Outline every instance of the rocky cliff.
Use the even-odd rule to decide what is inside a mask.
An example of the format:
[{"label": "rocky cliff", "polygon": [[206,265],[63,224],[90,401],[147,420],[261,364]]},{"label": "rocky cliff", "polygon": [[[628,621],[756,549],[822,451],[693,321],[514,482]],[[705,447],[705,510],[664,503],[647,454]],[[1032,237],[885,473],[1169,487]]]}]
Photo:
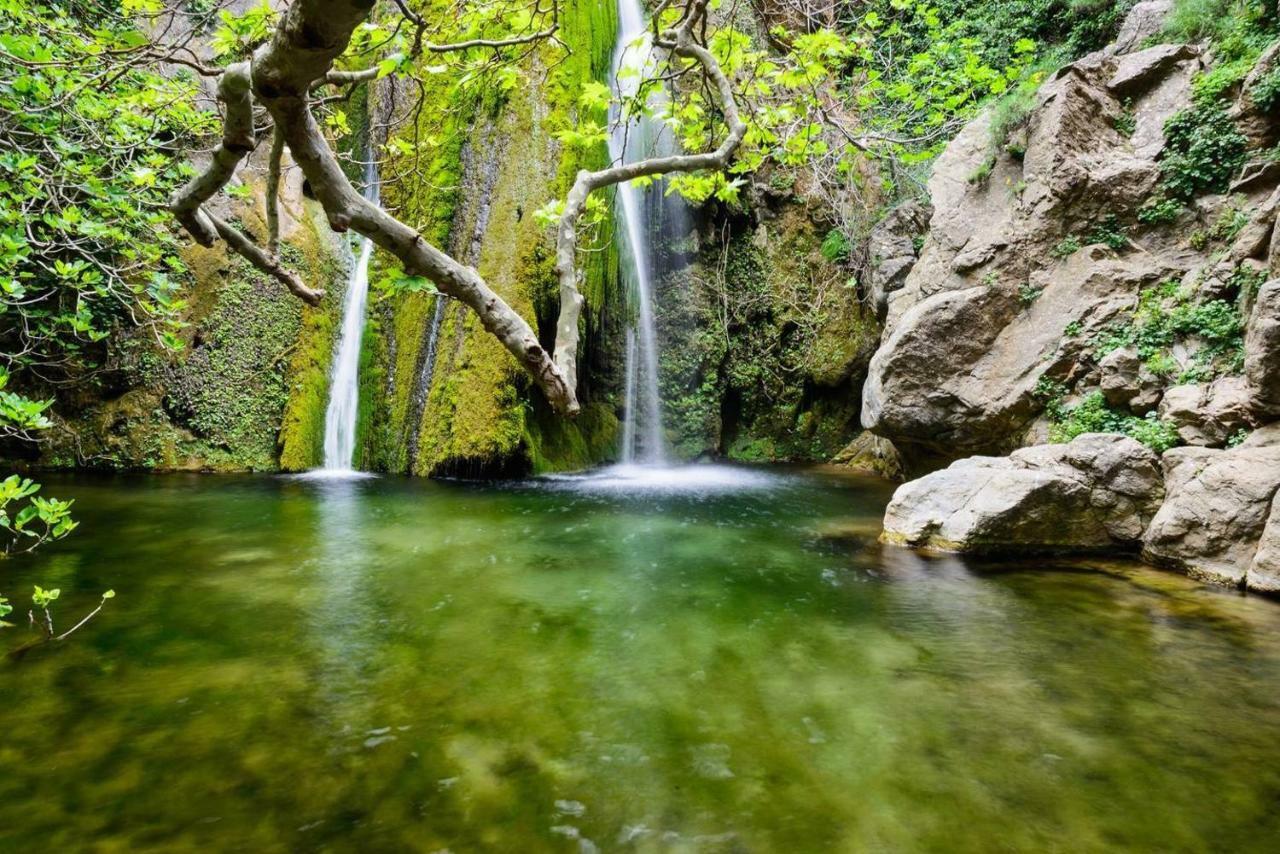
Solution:
[{"label": "rocky cliff", "polygon": [[[1044,447],[982,462],[965,461],[899,490],[886,522],[886,540],[962,550],[1089,548],[1141,544],[1148,559],[1231,584],[1276,590],[1270,548],[1259,548],[1280,479],[1275,437],[1280,256],[1280,171],[1273,147],[1280,135],[1275,95],[1279,46],[1261,27],[1229,44],[1159,43],[1161,19],[1171,4],[1151,1],[1135,7],[1118,43],[1061,68],[1040,86],[1021,115],[993,109],[964,129],[937,162],[929,187],[933,210],[918,258],[895,256],[878,294],[886,325],[863,391],[863,425],[894,443],[917,472],[972,454],[999,454],[1043,442],[1090,441],[1073,454],[1091,457],[1104,446],[1096,434],[1127,434],[1121,455],[1147,470],[1146,456],[1162,454],[1163,474],[1118,500],[1107,476],[1082,475]],[[1118,510],[1127,526],[1122,538],[1104,521]],[[1011,531],[999,520],[1017,517],[1021,526]],[[1064,541],[1067,530],[1088,542]]]}]

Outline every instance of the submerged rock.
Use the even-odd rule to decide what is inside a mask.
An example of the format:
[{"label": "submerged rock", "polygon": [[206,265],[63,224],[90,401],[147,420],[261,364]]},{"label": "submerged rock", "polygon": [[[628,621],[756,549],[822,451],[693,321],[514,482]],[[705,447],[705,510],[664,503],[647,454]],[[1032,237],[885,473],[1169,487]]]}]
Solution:
[{"label": "submerged rock", "polygon": [[1176,448],[1163,455],[1167,498],[1144,536],[1143,558],[1158,564],[1183,570],[1195,578],[1244,587],[1252,576],[1258,580],[1251,585],[1258,590],[1274,589],[1276,578],[1276,539],[1280,539],[1280,532],[1272,532],[1258,568],[1251,573],[1280,483],[1280,423],[1257,430],[1238,447],[1220,450],[1198,447]]},{"label": "submerged rock", "polygon": [[1137,546],[1164,493],[1157,455],[1131,438],[1108,434],[1086,434],[1065,445],[1042,445],[1020,450],[1005,458],[971,457],[898,488],[886,512],[883,542],[951,551],[998,553],[1107,550]]},{"label": "submerged rock", "polygon": [[876,475],[889,480],[900,481],[904,479],[903,463],[900,455],[892,443],[869,432],[864,431],[830,461],[834,464],[844,466],[850,469]]}]

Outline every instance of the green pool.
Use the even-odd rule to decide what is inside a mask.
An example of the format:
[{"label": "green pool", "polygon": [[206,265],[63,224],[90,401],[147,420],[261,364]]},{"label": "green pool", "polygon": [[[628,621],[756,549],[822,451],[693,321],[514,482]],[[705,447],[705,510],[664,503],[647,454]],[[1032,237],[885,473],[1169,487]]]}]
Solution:
[{"label": "green pool", "polygon": [[[679,475],[545,480],[495,485],[400,480],[314,481],[269,477],[46,478],[46,493],[76,498],[81,527],[68,541],[0,569],[9,596],[38,581],[63,588],[58,618],[67,623],[109,586],[119,593],[101,617],[68,643],[0,664],[0,851],[565,851],[717,852],[1276,851],[1280,838],[1280,604],[1210,588],[1136,565],[1044,561],[989,565],[882,549],[873,541],[888,488],[824,471],[698,469]],[[13,628],[0,637],[12,647],[26,635]]]}]

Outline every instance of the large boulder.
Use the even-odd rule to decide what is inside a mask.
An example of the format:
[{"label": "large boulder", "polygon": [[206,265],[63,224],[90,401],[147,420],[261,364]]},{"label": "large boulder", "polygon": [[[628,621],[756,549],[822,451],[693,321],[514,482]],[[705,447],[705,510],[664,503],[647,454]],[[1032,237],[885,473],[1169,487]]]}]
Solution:
[{"label": "large boulder", "polygon": [[1226,376],[1207,384],[1185,384],[1166,389],[1159,405],[1159,416],[1174,425],[1181,440],[1188,445],[1219,447],[1241,431],[1252,426],[1252,398],[1247,380],[1241,376]]},{"label": "large boulder", "polygon": [[1109,53],[1122,54],[1137,50],[1146,42],[1160,33],[1174,5],[1173,0],[1144,0],[1133,6],[1123,22],[1115,42],[1107,48]]},{"label": "large boulder", "polygon": [[882,539],[886,543],[951,551],[994,553],[1113,550],[1137,545],[1164,494],[1159,462],[1154,453],[1131,438],[1110,434],[1086,434],[1065,445],[1043,445],[1022,449],[1005,458],[975,457],[958,461],[947,468],[901,486],[887,508]]},{"label": "large boulder", "polygon": [[1274,595],[1280,594],[1280,491],[1273,499],[1267,521],[1246,577],[1246,587],[1251,590]]},{"label": "large boulder", "polygon": [[[1183,570],[1196,578],[1244,587],[1262,538],[1280,482],[1280,423],[1259,429],[1237,447],[1220,450],[1198,447],[1174,448],[1163,455],[1166,499],[1143,537],[1143,556],[1151,562]],[[1260,579],[1270,574],[1265,565],[1256,573]]]}]

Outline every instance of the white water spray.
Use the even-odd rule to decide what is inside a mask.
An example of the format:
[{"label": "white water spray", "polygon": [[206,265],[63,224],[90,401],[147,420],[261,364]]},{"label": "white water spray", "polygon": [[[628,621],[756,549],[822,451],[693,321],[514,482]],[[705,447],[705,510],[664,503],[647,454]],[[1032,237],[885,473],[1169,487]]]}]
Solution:
[{"label": "white water spray", "polygon": [[[374,245],[367,237],[362,236],[357,257],[353,259],[344,300],[341,329],[331,372],[331,387],[325,422],[323,470],[327,473],[352,473],[356,439],[359,397],[359,365],[365,321],[369,283],[369,268]],[[378,179],[375,167],[371,160],[367,167],[365,196],[372,202],[378,203]]]}]

